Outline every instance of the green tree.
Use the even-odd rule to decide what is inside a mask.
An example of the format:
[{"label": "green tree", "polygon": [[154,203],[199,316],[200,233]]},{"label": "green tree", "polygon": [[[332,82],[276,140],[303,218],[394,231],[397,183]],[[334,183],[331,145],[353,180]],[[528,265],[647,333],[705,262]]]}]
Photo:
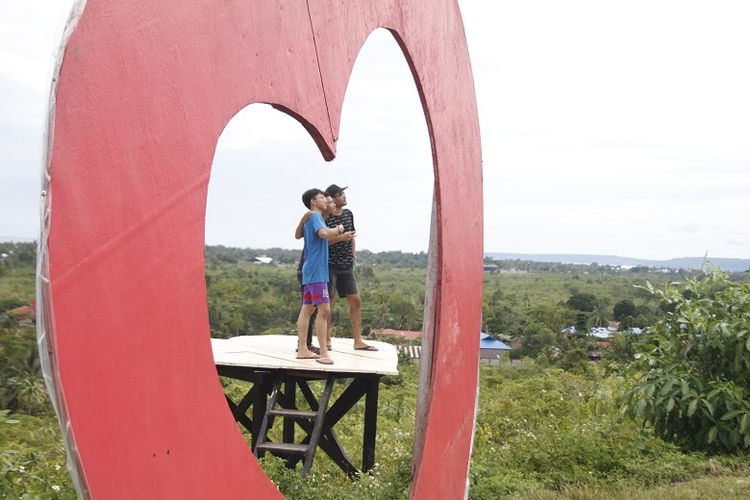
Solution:
[{"label": "green tree", "polygon": [[520,334],[522,325],[522,320],[506,302],[492,307],[486,307],[485,312],[483,316],[484,330],[489,333],[509,335],[514,336]]},{"label": "green tree", "polygon": [[636,306],[632,301],[628,299],[624,299],[616,303],[613,309],[613,316],[616,321],[623,321],[627,317],[635,317],[637,313]]},{"label": "green tree", "polygon": [[609,307],[610,301],[606,298],[597,299],[595,307],[592,313],[594,320],[596,326],[604,326],[607,322],[609,318]]},{"label": "green tree", "polygon": [[410,297],[406,296],[399,292],[392,292],[387,300],[387,304],[388,310],[391,316],[392,324],[394,328],[403,330],[416,329],[419,315],[418,310],[413,301]]},{"label": "green tree", "polygon": [[529,309],[526,314],[528,321],[542,324],[554,332],[559,332],[561,329],[574,324],[575,320],[575,314],[569,309],[560,305],[547,304],[543,303],[534,303]]},{"label": "green tree", "polygon": [[368,265],[363,266],[359,266],[357,269],[358,277],[364,280],[375,280],[375,273],[372,266]]},{"label": "green tree", "polygon": [[577,334],[582,335],[586,335],[588,328],[588,320],[589,314],[580,311],[575,313],[575,325],[577,330]]},{"label": "green tree", "polygon": [[593,312],[597,305],[597,298],[593,293],[574,292],[567,301],[566,304],[573,309],[583,312]]},{"label": "green tree", "polygon": [[575,337],[570,337],[567,340],[563,349],[563,352],[557,363],[560,368],[576,373],[587,373],[589,370],[589,359],[588,355],[587,342],[585,338]]},{"label": "green tree", "polygon": [[544,325],[537,323],[530,323],[523,328],[523,340],[518,353],[522,356],[527,356],[534,357],[543,353],[551,356],[552,350],[556,345],[558,338],[557,333]]},{"label": "green tree", "polygon": [[647,284],[647,289],[662,300],[666,312],[647,339],[638,367],[641,371],[640,378],[628,395],[627,408],[629,413],[651,423],[659,435],[702,449],[750,449],[750,282],[732,282],[724,272],[712,271],[701,278],[690,278],[681,283],[666,285],[662,291]]},{"label": "green tree", "polygon": [[0,409],[7,409],[15,411],[21,411],[31,415],[36,415],[49,412],[48,399],[41,372],[41,367],[36,349],[36,339],[33,327],[21,327],[19,328],[0,329]]},{"label": "green tree", "polygon": [[616,333],[611,340],[611,346],[606,355],[605,356],[605,360],[611,364],[614,362],[619,363],[630,363],[633,361],[635,352],[636,335],[625,333]]}]

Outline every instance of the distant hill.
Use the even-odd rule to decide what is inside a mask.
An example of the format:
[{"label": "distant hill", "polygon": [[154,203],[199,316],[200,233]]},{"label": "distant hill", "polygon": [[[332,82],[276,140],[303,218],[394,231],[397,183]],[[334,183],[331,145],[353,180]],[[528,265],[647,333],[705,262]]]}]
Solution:
[{"label": "distant hill", "polygon": [[8,243],[12,242],[25,243],[34,242],[37,240],[34,238],[15,236],[6,236],[0,235],[0,242],[8,242]]},{"label": "distant hill", "polygon": [[[530,254],[486,252],[486,256],[496,260],[523,260],[537,262],[556,262],[570,264],[588,264],[595,263],[616,266],[642,266],[658,268],[683,269],[700,269],[704,262],[704,257],[685,257],[666,260],[653,260],[607,255],[569,254]],[[750,259],[720,258],[708,258],[711,264],[726,272],[742,272],[750,269]]]}]

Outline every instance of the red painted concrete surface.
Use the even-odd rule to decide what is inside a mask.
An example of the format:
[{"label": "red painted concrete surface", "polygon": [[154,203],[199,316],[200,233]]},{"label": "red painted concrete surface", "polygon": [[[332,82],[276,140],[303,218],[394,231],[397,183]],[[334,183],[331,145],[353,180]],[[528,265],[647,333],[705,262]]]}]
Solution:
[{"label": "red painted concrete surface", "polygon": [[84,494],[102,498],[275,498],[281,495],[257,464],[231,416],[218,381],[210,349],[204,269],[204,226],[208,179],[218,137],[231,117],[250,103],[271,103],[298,119],[312,135],[326,159],[333,159],[344,94],[358,50],[372,31],[383,26],[393,33],[412,69],[430,130],[435,170],[435,205],[431,257],[436,265],[430,290],[433,359],[422,393],[423,417],[418,421],[412,498],[460,498],[464,496],[475,410],[482,282],[482,196],[479,130],[472,77],[460,15],[455,1],[350,0],[346,1],[88,0],[63,53],[50,128],[49,175],[41,242],[42,254],[40,296],[44,301],[43,324],[58,412],[68,428],[68,441]]}]

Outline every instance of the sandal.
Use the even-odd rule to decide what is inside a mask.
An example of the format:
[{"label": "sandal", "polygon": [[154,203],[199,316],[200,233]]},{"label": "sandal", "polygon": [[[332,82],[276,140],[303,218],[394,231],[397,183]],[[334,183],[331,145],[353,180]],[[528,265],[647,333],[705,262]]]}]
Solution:
[{"label": "sandal", "polygon": [[313,353],[310,354],[305,356],[298,355],[297,354],[296,359],[313,359],[317,360],[321,357],[317,354]]},{"label": "sandal", "polygon": [[[310,345],[309,347],[308,345],[308,350],[309,350],[315,354],[320,354],[320,350],[318,347]],[[295,352],[298,352],[298,349],[295,349]]]}]

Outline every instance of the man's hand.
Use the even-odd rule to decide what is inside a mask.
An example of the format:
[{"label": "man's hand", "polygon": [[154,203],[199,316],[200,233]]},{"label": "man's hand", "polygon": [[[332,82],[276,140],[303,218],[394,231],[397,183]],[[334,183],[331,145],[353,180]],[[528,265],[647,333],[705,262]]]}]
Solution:
[{"label": "man's hand", "polygon": [[304,225],[309,219],[312,215],[312,211],[307,211],[302,217],[295,230],[295,239],[301,239],[304,235]]},{"label": "man's hand", "polygon": [[339,234],[338,240],[341,241],[350,241],[354,239],[356,235],[354,231],[349,231],[351,232],[345,232],[340,235]]}]

